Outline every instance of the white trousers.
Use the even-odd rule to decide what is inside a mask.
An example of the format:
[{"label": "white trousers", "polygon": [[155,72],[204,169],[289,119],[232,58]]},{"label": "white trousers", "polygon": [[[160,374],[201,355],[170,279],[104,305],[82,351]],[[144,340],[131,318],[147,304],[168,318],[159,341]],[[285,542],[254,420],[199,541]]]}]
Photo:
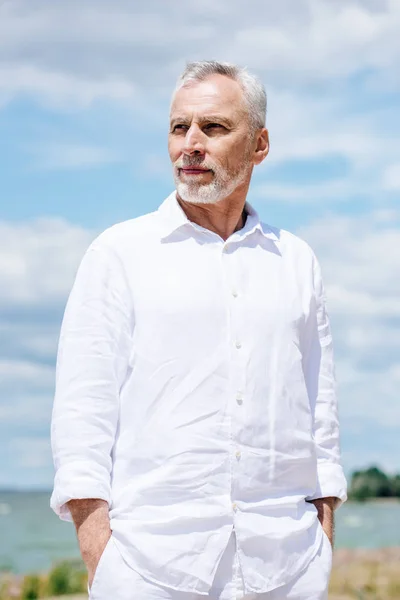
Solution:
[{"label": "white trousers", "polygon": [[327,600],[329,582],[332,564],[332,548],[328,538],[325,534],[318,552],[306,569],[291,582],[267,593],[258,594],[254,593],[244,594],[242,577],[236,552],[236,540],[234,530],[217,569],[213,584],[208,596],[174,590],[157,584],[144,578],[129,566],[122,557],[111,536],[99,561],[89,593],[89,600],[246,600]]}]

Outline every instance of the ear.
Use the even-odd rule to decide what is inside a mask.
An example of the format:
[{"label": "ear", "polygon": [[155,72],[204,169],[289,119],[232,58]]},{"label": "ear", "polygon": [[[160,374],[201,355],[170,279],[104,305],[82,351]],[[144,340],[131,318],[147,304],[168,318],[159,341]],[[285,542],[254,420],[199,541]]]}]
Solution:
[{"label": "ear", "polygon": [[267,129],[263,128],[257,135],[257,143],[256,148],[254,152],[254,156],[253,160],[255,165],[259,164],[265,159],[268,154],[270,146],[269,141],[269,134]]}]

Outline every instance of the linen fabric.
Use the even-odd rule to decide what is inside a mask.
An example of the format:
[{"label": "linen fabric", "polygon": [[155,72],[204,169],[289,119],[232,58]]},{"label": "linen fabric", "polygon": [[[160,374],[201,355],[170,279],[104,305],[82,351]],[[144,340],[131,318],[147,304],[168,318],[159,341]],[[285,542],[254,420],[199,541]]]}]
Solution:
[{"label": "linen fabric", "polygon": [[[220,562],[211,587],[207,596],[208,600],[328,600],[328,592],[329,582],[332,565],[332,546],[327,536],[323,534],[321,545],[316,555],[306,569],[290,582],[269,592],[259,594],[255,593],[245,594],[239,559],[236,550],[236,538],[233,530],[228,543]],[[127,564],[118,550],[111,536],[98,564],[91,587],[88,586],[89,600],[151,600],[199,600],[205,597],[196,593],[178,591],[152,582],[140,575]]]},{"label": "linen fabric", "polygon": [[245,206],[247,216],[244,226],[224,241],[219,235],[188,220],[173,191],[154,212],[112,226],[97,236],[83,256],[66,306],[59,339],[51,434],[55,474],[50,506],[62,520],[73,520],[66,504],[72,498],[100,498],[108,502],[113,541],[126,562],[148,580],[178,591],[207,595],[231,535],[235,531],[245,593],[265,593],[293,580],[311,563],[321,545],[322,532],[312,498],[336,496],[338,506],[347,499],[347,487],[340,460],[339,424],[331,333],[319,263],[309,245],[289,232],[266,225],[248,201]]}]

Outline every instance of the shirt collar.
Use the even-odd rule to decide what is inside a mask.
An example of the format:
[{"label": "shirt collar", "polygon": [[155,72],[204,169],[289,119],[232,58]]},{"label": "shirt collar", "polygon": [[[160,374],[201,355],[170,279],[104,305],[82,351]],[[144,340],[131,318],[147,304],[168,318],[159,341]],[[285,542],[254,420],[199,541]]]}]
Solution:
[{"label": "shirt collar", "polygon": [[[188,219],[185,213],[179,204],[176,197],[176,189],[162,202],[158,209],[158,212],[161,218],[162,228],[163,232],[162,237],[166,237],[182,226],[189,226],[193,228],[199,227]],[[265,237],[275,241],[279,239],[275,229],[266,224],[261,221],[257,212],[250,203],[246,200],[245,207],[247,215],[246,221],[244,227],[233,234],[242,237],[249,235],[256,231],[260,231]]]}]

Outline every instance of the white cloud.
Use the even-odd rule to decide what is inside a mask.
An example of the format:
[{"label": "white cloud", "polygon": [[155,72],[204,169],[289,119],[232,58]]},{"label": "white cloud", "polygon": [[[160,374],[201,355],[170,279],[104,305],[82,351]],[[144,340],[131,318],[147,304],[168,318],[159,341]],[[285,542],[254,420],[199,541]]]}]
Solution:
[{"label": "white cloud", "polygon": [[31,96],[46,106],[63,110],[68,112],[73,109],[89,107],[95,100],[105,100],[124,103],[132,102],[135,97],[135,87],[131,82],[108,75],[101,79],[95,79],[66,72],[54,70],[47,67],[25,64],[6,64],[0,67],[0,98],[3,104],[17,96]]},{"label": "white cloud", "polygon": [[[268,201],[275,200],[287,202],[322,202],[341,203],[355,197],[368,199],[377,204],[383,202],[396,191],[396,167],[400,162],[400,147],[395,131],[400,135],[400,123],[395,115],[398,110],[388,107],[385,112],[371,107],[356,113],[347,104],[355,102],[342,90],[338,92],[333,89],[328,98],[310,92],[296,92],[295,88],[290,91],[271,90],[267,123],[270,135],[270,154],[257,170],[257,182],[254,186],[255,195]],[[312,171],[316,182],[291,180],[290,165],[294,163],[302,164],[304,171]],[[333,165],[337,163],[342,164],[342,171],[327,177],[319,177],[320,164],[324,162]],[[285,172],[274,179],[274,171],[283,165],[287,167]]]},{"label": "white cloud", "polygon": [[40,218],[31,222],[20,222],[14,223],[0,222],[0,236],[2,240],[2,248],[0,252],[0,288],[2,292],[0,298],[0,306],[31,305],[39,305],[43,307],[43,303],[62,303],[70,286],[80,258],[84,250],[94,237],[94,233],[77,226],[72,225],[61,219]]},{"label": "white cloud", "polygon": [[289,74],[299,83],[330,80],[340,77],[346,77],[367,69],[385,69],[394,67],[400,55],[397,32],[400,20],[400,6],[395,1],[369,7],[363,2],[342,3],[317,0],[299,1],[297,10],[291,14],[283,2],[276,19],[268,20],[268,24],[254,25],[246,28],[246,19],[236,35],[235,54],[237,58],[246,61],[251,58],[255,62],[257,67],[278,78],[280,73]]},{"label": "white cloud", "polygon": [[[388,317],[397,316],[400,311],[395,300],[400,297],[400,279],[397,275],[400,267],[398,249],[400,245],[400,212],[396,210],[386,211],[377,211],[362,215],[338,215],[330,214],[304,228],[300,233],[313,242],[323,257],[327,280],[335,299],[335,306],[342,312],[353,315],[380,315]],[[375,303],[376,310],[370,310],[370,302]],[[350,301],[352,296],[356,299],[354,303]]]},{"label": "white cloud", "polygon": [[0,486],[47,487],[52,484],[53,468],[50,441],[50,424],[55,382],[55,360],[62,315],[67,296],[71,288],[77,267],[95,232],[86,230],[61,219],[46,219],[42,218],[22,223],[0,222],[0,236],[2,240],[0,255],[0,431],[2,458],[0,473]]},{"label": "white cloud", "polygon": [[[271,137],[271,153],[262,169],[268,180],[268,169],[290,161],[337,156],[349,162],[348,173],[333,185],[303,188],[285,183],[263,189],[279,201],[333,199],[336,185],[338,198],[348,199],[354,192],[377,201],[400,190],[394,165],[400,162],[398,114],[397,107],[378,109],[365,105],[366,98],[379,98],[388,90],[399,89],[398,66],[400,58],[400,4],[394,0],[354,0],[350,3],[313,0],[283,1],[276,4],[255,0],[251,12],[239,1],[220,0],[217,7],[212,3],[188,3],[183,11],[180,0],[152,0],[143,6],[124,0],[110,2],[90,0],[83,5],[77,0],[55,3],[50,0],[14,0],[3,7],[0,25],[0,105],[22,95],[32,97],[42,104],[68,112],[89,109],[92,105],[122,107],[128,142],[117,150],[82,140],[77,144],[62,139],[55,144],[44,141],[36,153],[37,167],[46,169],[88,167],[118,161],[121,155],[132,156],[132,151],[126,153],[126,147],[131,145],[144,121],[147,131],[165,132],[170,93],[186,59],[212,58],[237,61],[256,71],[265,83],[269,98],[269,126]],[[166,177],[153,158],[159,151],[147,147],[145,133],[142,138],[143,173],[155,171],[158,177]]]},{"label": "white cloud", "polygon": [[121,158],[114,152],[106,148],[96,146],[68,143],[38,143],[33,146],[26,149],[34,157],[30,168],[41,170],[64,170],[97,167],[109,164],[120,162]]},{"label": "white cloud", "polygon": [[[0,236],[2,240],[0,255],[0,432],[3,456],[8,453],[16,469],[38,468],[47,465],[47,472],[37,476],[50,484],[51,452],[46,454],[55,381],[55,362],[58,338],[64,306],[80,260],[95,234],[61,219],[38,219],[23,223],[0,223]],[[8,475],[2,472],[8,468],[8,463],[3,463],[0,482],[7,481]],[[29,481],[37,484],[39,480],[31,472]],[[26,445],[22,435],[29,432]]]},{"label": "white cloud", "polygon": [[[361,181],[358,186],[356,182],[344,178],[325,181],[324,183],[308,184],[301,185],[283,181],[280,183],[261,183],[253,186],[254,197],[262,199],[269,203],[272,201],[283,201],[289,203],[296,203],[300,202],[304,204],[330,200],[339,203],[346,201],[354,194],[377,195],[377,190]],[[267,178],[269,173],[266,173]]]},{"label": "white cloud", "polygon": [[3,242],[0,252],[0,330],[1,334],[0,355],[0,413],[3,421],[12,419],[15,426],[23,427],[32,422],[32,412],[43,418],[49,417],[49,408],[54,385],[54,365],[60,325],[65,302],[71,288],[77,267],[86,249],[95,235],[91,232],[60,219],[38,219],[30,222],[20,223],[0,223],[0,236]]},{"label": "white cloud", "polygon": [[297,0],[296,4],[287,1],[273,4],[256,0],[250,12],[241,0],[220,0],[218,9],[210,10],[210,3],[186,4],[183,11],[180,0],[171,0],[167,4],[161,0],[133,6],[128,0],[115,0],[111,7],[108,2],[90,0],[83,5],[76,0],[70,0],[67,4],[33,0],[14,0],[2,8],[0,55],[4,63],[0,84],[5,93],[17,94],[25,91],[53,99],[65,97],[84,104],[98,97],[126,100],[134,97],[137,90],[150,87],[160,92],[182,66],[185,58],[213,57],[238,61],[258,70],[269,85],[280,85],[286,81],[302,86],[316,82],[328,82],[367,71],[393,74],[400,57],[398,34],[400,23],[400,7],[397,1],[369,2],[358,0],[348,3],[325,0]]},{"label": "white cloud", "polygon": [[400,161],[399,163],[391,164],[384,170],[383,175],[383,188],[389,190],[400,191]]},{"label": "white cloud", "polygon": [[[387,211],[378,210],[367,215],[342,216],[327,215],[303,228],[297,233],[311,244],[320,260],[324,278],[336,349],[338,379],[340,394],[340,406],[345,428],[356,422],[371,435],[371,429],[376,433],[376,443],[370,446],[365,442],[358,452],[357,459],[360,465],[374,460],[387,433],[397,431],[400,420],[400,407],[398,395],[400,380],[400,265],[398,249],[400,245],[400,211],[395,210]],[[393,453],[398,452],[398,448],[392,446],[387,452],[386,459]],[[397,445],[394,434],[392,444]]]},{"label": "white cloud", "polygon": [[0,373],[1,385],[13,385],[17,380],[19,386],[22,382],[33,391],[44,388],[53,382],[53,369],[46,365],[42,365],[20,360],[10,360],[4,359],[0,361]]}]

